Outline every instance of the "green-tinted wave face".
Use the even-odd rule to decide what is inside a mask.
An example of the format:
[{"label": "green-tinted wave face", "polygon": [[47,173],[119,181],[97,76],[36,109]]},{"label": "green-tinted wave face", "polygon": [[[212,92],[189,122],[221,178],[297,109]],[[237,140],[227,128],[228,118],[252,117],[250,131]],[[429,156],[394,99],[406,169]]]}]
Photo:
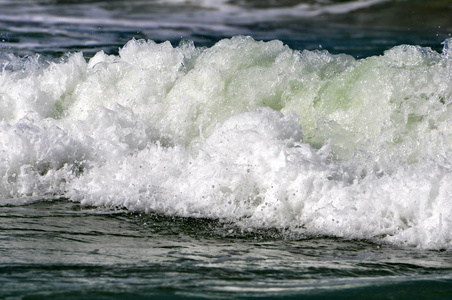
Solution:
[{"label": "green-tinted wave face", "polygon": [[373,159],[385,161],[387,167],[394,163],[392,159],[413,162],[431,155],[443,154],[450,144],[450,104],[452,97],[450,59],[446,56],[421,47],[409,46],[399,46],[387,51],[381,56],[345,63],[345,59],[335,58],[334,67],[324,77],[317,69],[315,73],[317,86],[312,84],[308,87],[316,89],[310,94],[299,94],[288,99],[284,111],[294,110],[300,115],[306,141],[317,147],[329,141],[335,156],[340,159],[344,159],[363,151]]},{"label": "green-tinted wave face", "polygon": [[[160,93],[151,95],[163,103],[158,112],[153,111],[154,122],[160,122],[166,131],[185,144],[190,144],[202,133],[208,137],[216,126],[234,115],[261,107],[268,107],[286,114],[295,112],[303,129],[303,141],[318,149],[329,142],[333,152],[333,156],[338,159],[345,159],[362,152],[376,160],[382,160],[389,168],[392,159],[413,162],[444,150],[450,139],[448,115],[451,98],[451,79],[450,60],[446,54],[441,54],[426,48],[405,45],[393,48],[381,56],[358,60],[346,55],[332,55],[324,51],[293,51],[278,41],[265,43],[255,41],[247,37],[237,37],[230,40],[223,40],[210,49],[198,50],[187,44],[171,51],[186,51],[175,64],[174,75]],[[137,42],[131,42],[122,50],[124,54],[136,46]]]},{"label": "green-tinted wave face", "polygon": [[452,65],[449,40],[445,40],[443,54],[418,46],[402,45],[388,50],[382,55],[358,60],[348,55],[333,55],[325,51],[294,51],[279,41],[261,42],[248,37],[239,36],[223,40],[209,48],[198,48],[186,40],[175,48],[168,42],[159,44],[152,41],[131,40],[114,56],[99,52],[87,61],[81,53],[69,54],[61,60],[48,62],[37,56],[23,59],[8,55],[1,56],[0,91],[0,196],[9,201],[31,197],[63,197],[89,205],[126,208],[134,211],[155,212],[166,215],[210,218],[230,221],[243,228],[282,228],[291,233],[385,240],[392,243],[439,249],[451,247],[452,220],[450,214],[451,142]]}]

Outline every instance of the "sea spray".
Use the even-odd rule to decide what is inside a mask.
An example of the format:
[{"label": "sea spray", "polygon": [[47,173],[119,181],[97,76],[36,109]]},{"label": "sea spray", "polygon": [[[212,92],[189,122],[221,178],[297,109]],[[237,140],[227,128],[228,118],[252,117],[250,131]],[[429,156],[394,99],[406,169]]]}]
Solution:
[{"label": "sea spray", "polygon": [[449,53],[451,40],[446,40],[443,53],[416,46],[402,45],[386,51],[383,55],[357,60],[347,55],[333,55],[325,51],[294,51],[279,41],[261,42],[248,37],[238,36],[218,42],[212,48],[198,48],[188,41],[175,48],[168,42],[159,44],[152,41],[132,40],[123,47],[117,57],[100,52],[87,61],[81,53],[69,54],[60,60],[48,61],[37,56],[25,58],[2,54],[0,81],[0,191],[2,199],[22,199],[26,197],[65,197],[88,205],[126,208],[130,210],[181,216],[216,218],[248,228],[284,228],[288,234],[321,235],[368,239],[435,249],[452,248],[451,157],[451,139],[452,65]]}]

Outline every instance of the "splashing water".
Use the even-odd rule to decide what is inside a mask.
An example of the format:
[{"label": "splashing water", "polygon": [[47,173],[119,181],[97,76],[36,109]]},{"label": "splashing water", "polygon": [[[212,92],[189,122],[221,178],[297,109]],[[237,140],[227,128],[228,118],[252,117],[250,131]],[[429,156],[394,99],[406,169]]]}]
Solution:
[{"label": "splashing water", "polygon": [[417,46],[401,45],[388,50],[382,55],[358,60],[345,54],[333,55],[325,51],[294,51],[280,41],[260,42],[244,35],[219,41],[211,48],[198,48],[186,40],[175,48],[171,44],[132,39],[115,56],[99,52],[87,61],[81,53],[69,54],[60,60],[48,61],[37,55],[25,59],[4,53],[0,58],[0,198],[11,203],[25,199],[66,197],[86,205],[126,208],[133,211],[158,213],[168,215],[211,218],[232,222],[245,229],[274,228],[285,229],[288,235],[321,235],[350,238],[359,238],[436,249],[452,249],[451,154],[452,61],[450,55],[451,38],[445,41],[443,53]]}]

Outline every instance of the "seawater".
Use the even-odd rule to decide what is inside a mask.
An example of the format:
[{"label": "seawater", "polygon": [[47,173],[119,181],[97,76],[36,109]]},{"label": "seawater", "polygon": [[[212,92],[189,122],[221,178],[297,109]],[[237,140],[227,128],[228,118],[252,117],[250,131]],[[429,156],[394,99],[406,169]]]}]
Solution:
[{"label": "seawater", "polygon": [[449,213],[450,141],[451,64],[448,39],[442,54],[416,46],[397,46],[381,56],[358,60],[346,55],[332,55],[325,51],[294,51],[279,41],[263,42],[239,36],[221,41],[211,48],[197,48],[190,42],[174,48],[170,43],[132,40],[121,49],[118,56],[99,53],[87,61],[78,53],[54,62],[41,62],[37,56],[26,59],[10,56],[3,59],[1,112],[2,170],[1,192],[6,201],[25,198],[64,197],[85,205],[123,207],[135,212],[156,212],[167,215],[221,219],[237,223],[244,228],[283,228],[292,233],[374,239],[433,249],[451,248],[451,219]]},{"label": "seawater", "polygon": [[[1,16],[6,38],[0,59],[0,298],[50,298],[191,297],[195,298],[290,297],[320,298],[403,297],[443,298],[452,293],[451,259],[452,239],[451,165],[452,39],[445,38],[433,47],[416,44],[396,44],[381,51],[380,45],[371,48],[372,56],[361,48],[340,53],[337,48],[299,49],[287,45],[301,40],[257,39],[263,26],[279,33],[284,17],[306,22],[327,14],[336,18],[370,8],[384,8],[387,1],[322,2],[261,7],[252,1],[242,3],[201,1],[195,10],[192,2],[182,3],[190,13],[170,9],[179,3],[154,3],[154,14],[119,3],[111,11],[100,4],[81,4],[72,7],[60,4],[68,10],[57,14],[45,1],[30,5],[31,11],[5,0],[5,9],[31,15],[28,34],[19,33],[17,16]],[[112,51],[123,29],[133,27],[131,19],[114,15],[126,6],[146,31],[155,24],[143,16],[163,14],[168,20],[158,31],[178,22],[190,32],[208,28],[213,40],[196,43],[197,35],[175,42],[130,37],[118,50]],[[85,50],[86,33],[101,25],[113,24],[116,18],[118,25],[104,50],[98,38],[105,38],[104,32],[92,38],[97,41]],[[221,36],[250,26],[252,35]],[[66,50],[68,39],[87,53]],[[215,12],[197,23],[190,19],[206,15],[206,10]],[[56,37],[48,38],[45,26],[57,31]],[[79,19],[78,31],[64,26]],[[96,21],[91,7],[104,18]],[[36,31],[43,30],[41,38],[35,37]]]}]

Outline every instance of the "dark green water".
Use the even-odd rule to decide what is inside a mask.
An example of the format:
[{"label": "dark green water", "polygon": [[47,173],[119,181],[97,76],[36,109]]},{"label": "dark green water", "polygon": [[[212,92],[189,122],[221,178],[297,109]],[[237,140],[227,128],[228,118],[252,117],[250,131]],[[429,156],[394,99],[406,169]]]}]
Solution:
[{"label": "dark green water", "polygon": [[409,298],[444,299],[452,294],[452,257],[450,251],[428,251],[398,248],[366,241],[348,240],[320,237],[291,237],[275,230],[244,232],[232,225],[215,220],[168,217],[149,214],[133,214],[125,211],[86,207],[65,200],[38,201],[21,207],[8,205],[0,207],[0,298],[22,299],[75,298],[142,298],[151,297],[180,298],[246,298],[250,297],[318,299],[322,298],[345,299],[366,297],[372,299],[389,298],[394,299]]}]

